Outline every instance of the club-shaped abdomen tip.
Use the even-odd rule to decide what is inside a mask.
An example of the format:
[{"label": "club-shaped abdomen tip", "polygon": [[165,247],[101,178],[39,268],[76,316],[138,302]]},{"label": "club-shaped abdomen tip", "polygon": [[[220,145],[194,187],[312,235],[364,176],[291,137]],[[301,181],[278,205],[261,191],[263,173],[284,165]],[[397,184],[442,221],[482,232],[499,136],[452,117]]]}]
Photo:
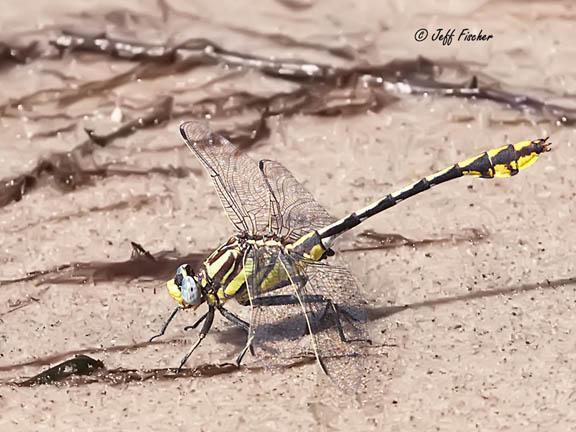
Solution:
[{"label": "club-shaped abdomen tip", "polygon": [[513,145],[517,155],[515,156],[518,170],[523,170],[533,165],[537,161],[541,154],[551,150],[551,143],[547,142],[549,137],[530,141],[523,141]]},{"label": "club-shaped abdomen tip", "polygon": [[552,144],[551,142],[547,142],[550,137],[548,137],[541,139],[537,140],[537,145],[540,150],[540,153],[547,152],[551,151],[552,147],[551,149]]}]

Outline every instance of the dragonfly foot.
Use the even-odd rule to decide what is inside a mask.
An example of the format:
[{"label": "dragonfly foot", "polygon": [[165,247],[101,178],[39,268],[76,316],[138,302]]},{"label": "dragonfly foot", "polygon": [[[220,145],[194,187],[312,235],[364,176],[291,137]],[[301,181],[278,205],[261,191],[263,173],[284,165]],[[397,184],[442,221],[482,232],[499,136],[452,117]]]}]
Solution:
[{"label": "dragonfly foot", "polygon": [[250,350],[251,355],[255,355],[254,350],[252,345],[253,337],[249,337],[244,348],[242,350],[236,357],[235,361],[234,362],[237,367],[240,367],[242,361],[247,351]]}]

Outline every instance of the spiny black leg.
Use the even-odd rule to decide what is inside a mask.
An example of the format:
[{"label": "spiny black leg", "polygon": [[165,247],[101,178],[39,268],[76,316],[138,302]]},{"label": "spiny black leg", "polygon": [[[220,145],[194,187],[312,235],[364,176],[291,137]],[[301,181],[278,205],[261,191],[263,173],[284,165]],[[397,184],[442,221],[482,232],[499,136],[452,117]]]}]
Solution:
[{"label": "spiny black leg", "polygon": [[241,328],[247,332],[249,331],[250,325],[245,321],[240,318],[235,314],[229,311],[222,306],[219,306],[218,309],[221,314],[227,319],[235,325]]},{"label": "spiny black leg", "polygon": [[171,314],[167,320],[164,324],[159,333],[153,336],[149,339],[149,342],[151,342],[156,338],[160,337],[164,335],[166,330],[170,323],[181,308],[180,307],[176,307]]},{"label": "spiny black leg", "polygon": [[[227,319],[235,325],[243,329],[247,333],[248,337],[250,333],[250,324],[240,318],[235,314],[229,311],[222,306],[219,306],[218,309],[221,314]],[[242,352],[238,355],[236,361],[238,367],[246,351],[245,347]],[[255,356],[253,346],[249,343],[248,347],[250,351],[251,355]],[[240,362],[237,360],[240,359]]]},{"label": "spiny black leg", "polygon": [[194,329],[207,318],[209,311],[203,315],[194,323],[191,325],[185,326],[184,329],[186,331],[193,329]]},{"label": "spiny black leg", "polygon": [[181,372],[182,368],[196,348],[199,346],[210,330],[213,323],[214,315],[214,307],[209,305],[209,309],[206,314],[204,323],[200,331],[199,336],[196,342],[188,352],[183,358],[176,372]]}]

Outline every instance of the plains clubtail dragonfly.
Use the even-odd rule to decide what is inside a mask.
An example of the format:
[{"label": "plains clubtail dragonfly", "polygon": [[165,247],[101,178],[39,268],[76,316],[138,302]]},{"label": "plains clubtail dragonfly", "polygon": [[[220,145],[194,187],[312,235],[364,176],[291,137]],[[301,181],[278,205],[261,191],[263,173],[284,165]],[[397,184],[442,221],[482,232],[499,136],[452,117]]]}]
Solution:
[{"label": "plains clubtail dragonfly", "polygon": [[[282,164],[269,160],[262,160],[257,163],[223,137],[212,132],[206,122],[182,123],[180,130],[186,144],[209,173],[226,213],[236,230],[235,234],[208,257],[196,273],[187,263],[179,267],[174,278],[166,283],[169,293],[178,304],[159,333],[151,339],[161,336],[179,310],[197,308],[206,302],[208,309],[189,329],[202,325],[198,339],[180,362],[180,370],[209,332],[217,312],[247,333],[246,345],[235,359],[238,367],[248,349],[267,365],[276,366],[290,363],[305,352],[313,353],[321,369],[341,387],[354,387],[362,376],[361,358],[369,344],[366,311],[354,277],[344,266],[330,263],[334,254],[332,247],[336,238],[371,217],[435,185],[467,175],[483,178],[510,177],[535,163],[541,153],[550,150],[547,138],[522,142],[493,149],[455,164],[388,195],[368,206],[337,220],[328,213]],[[224,306],[231,299],[251,308],[250,319],[247,323]],[[309,344],[303,344],[304,336],[311,338]]]}]

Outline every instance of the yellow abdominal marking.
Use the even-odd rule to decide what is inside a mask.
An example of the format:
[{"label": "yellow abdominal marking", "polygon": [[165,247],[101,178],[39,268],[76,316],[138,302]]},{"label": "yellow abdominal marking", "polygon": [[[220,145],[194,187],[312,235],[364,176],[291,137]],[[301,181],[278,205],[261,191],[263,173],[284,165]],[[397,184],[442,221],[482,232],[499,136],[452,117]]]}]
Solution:
[{"label": "yellow abdominal marking", "polygon": [[317,244],[318,245],[314,245],[310,251],[310,252],[306,257],[311,259],[315,261],[319,261],[321,259],[325,252],[325,250],[321,245]]},{"label": "yellow abdominal marking", "polygon": [[[490,168],[488,172],[490,177],[505,178],[510,177],[519,171],[528,168],[538,160],[540,153],[535,151],[519,156],[517,160],[508,160],[507,163],[494,163],[494,160],[500,153],[508,151],[508,146],[503,146],[485,152],[494,168]],[[474,164],[475,161],[485,156],[485,154],[481,154],[467,159],[459,163],[458,166],[463,169],[464,175],[481,176],[485,177],[486,173],[473,170],[467,170],[466,167]],[[518,154],[525,153],[527,148],[532,144],[532,141],[526,140],[517,143],[513,145],[514,149]]]},{"label": "yellow abdominal marking", "polygon": [[309,260],[318,261],[324,256],[326,250],[321,243],[314,242],[310,242],[311,246],[309,250],[307,250],[305,243],[311,240],[315,236],[317,236],[317,232],[313,231],[303,236],[294,242],[286,246],[286,250],[297,250],[303,248],[302,255]]},{"label": "yellow abdominal marking", "polygon": [[[440,171],[425,177],[425,179],[429,182],[436,178],[441,176],[452,169],[454,167],[448,167]],[[476,158],[472,158],[470,159],[474,159]],[[408,188],[409,187],[405,188],[408,189]],[[399,191],[402,192],[402,190]]]},{"label": "yellow abdominal marking", "polygon": [[[538,159],[540,155],[541,154],[535,153],[537,152],[533,152],[528,155],[520,157],[518,160],[518,169],[521,170],[529,167],[533,165]],[[514,146],[518,151],[520,149],[516,146],[519,146],[524,143],[524,147],[531,142],[527,141],[524,141],[519,143]]]}]

